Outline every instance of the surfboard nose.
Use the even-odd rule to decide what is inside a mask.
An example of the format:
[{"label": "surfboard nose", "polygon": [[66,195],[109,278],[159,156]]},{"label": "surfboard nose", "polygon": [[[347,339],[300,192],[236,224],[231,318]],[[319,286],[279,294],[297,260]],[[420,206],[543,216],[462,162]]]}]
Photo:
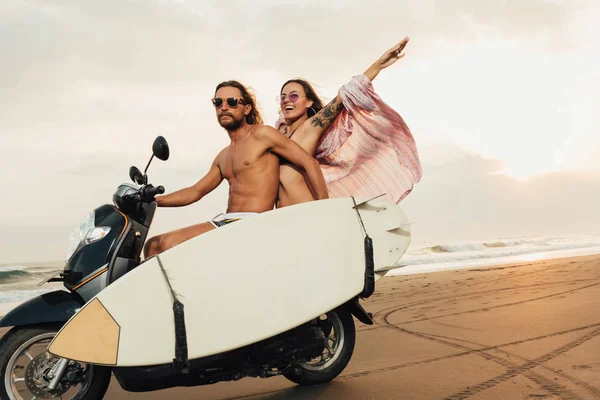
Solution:
[{"label": "surfboard nose", "polygon": [[54,355],[72,360],[94,364],[116,365],[117,361],[120,327],[97,298],[83,307],[58,333],[48,347],[48,351]]}]

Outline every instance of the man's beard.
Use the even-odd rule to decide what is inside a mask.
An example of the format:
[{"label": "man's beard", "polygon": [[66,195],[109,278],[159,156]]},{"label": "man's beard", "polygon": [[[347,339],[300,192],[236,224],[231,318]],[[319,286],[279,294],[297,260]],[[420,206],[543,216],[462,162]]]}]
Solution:
[{"label": "man's beard", "polygon": [[243,124],[245,116],[242,116],[239,120],[234,118],[235,117],[227,115],[231,118],[228,122],[223,122],[221,118],[219,118],[219,123],[222,127],[228,131],[234,131],[241,127]]}]

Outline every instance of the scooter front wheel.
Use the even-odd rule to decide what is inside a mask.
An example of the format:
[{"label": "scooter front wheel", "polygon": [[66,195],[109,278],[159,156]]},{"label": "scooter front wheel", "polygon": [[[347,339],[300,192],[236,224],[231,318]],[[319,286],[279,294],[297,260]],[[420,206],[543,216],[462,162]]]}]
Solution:
[{"label": "scooter front wheel", "polygon": [[111,372],[110,368],[70,361],[64,374],[57,388],[53,390],[48,389],[54,368],[59,359],[47,352],[48,345],[60,329],[60,325],[39,325],[24,327],[14,327],[0,340],[0,396],[1,400],[60,399],[87,400],[102,399],[108,387],[111,377]]},{"label": "scooter front wheel", "polygon": [[320,384],[331,381],[335,378],[342,372],[349,362],[353,353],[356,335],[354,322],[350,313],[344,308],[341,307],[326,314],[320,322],[324,328],[324,333],[326,337],[326,345],[324,351],[319,357],[303,362],[295,363],[282,373],[289,380],[300,385],[313,385]]}]

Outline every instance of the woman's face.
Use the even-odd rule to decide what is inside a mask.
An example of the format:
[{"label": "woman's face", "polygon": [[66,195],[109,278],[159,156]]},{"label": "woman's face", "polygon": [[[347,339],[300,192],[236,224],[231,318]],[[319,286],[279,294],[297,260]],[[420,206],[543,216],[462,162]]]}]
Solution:
[{"label": "woman's face", "polygon": [[295,82],[291,82],[284,86],[279,97],[280,101],[280,105],[283,116],[286,120],[295,120],[305,115],[308,108],[312,106],[313,102],[312,100],[307,99],[303,86]]}]

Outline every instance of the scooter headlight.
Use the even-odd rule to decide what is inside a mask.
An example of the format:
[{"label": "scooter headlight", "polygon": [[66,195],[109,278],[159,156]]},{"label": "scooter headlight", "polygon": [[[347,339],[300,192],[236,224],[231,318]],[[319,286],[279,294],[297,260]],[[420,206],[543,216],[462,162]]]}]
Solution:
[{"label": "scooter headlight", "polygon": [[69,238],[69,246],[66,255],[66,260],[68,261],[78,249],[82,247],[100,240],[106,236],[110,231],[111,227],[95,227],[94,220],[95,222],[95,214],[92,210],[81,222],[78,228],[75,229],[71,234]]}]

